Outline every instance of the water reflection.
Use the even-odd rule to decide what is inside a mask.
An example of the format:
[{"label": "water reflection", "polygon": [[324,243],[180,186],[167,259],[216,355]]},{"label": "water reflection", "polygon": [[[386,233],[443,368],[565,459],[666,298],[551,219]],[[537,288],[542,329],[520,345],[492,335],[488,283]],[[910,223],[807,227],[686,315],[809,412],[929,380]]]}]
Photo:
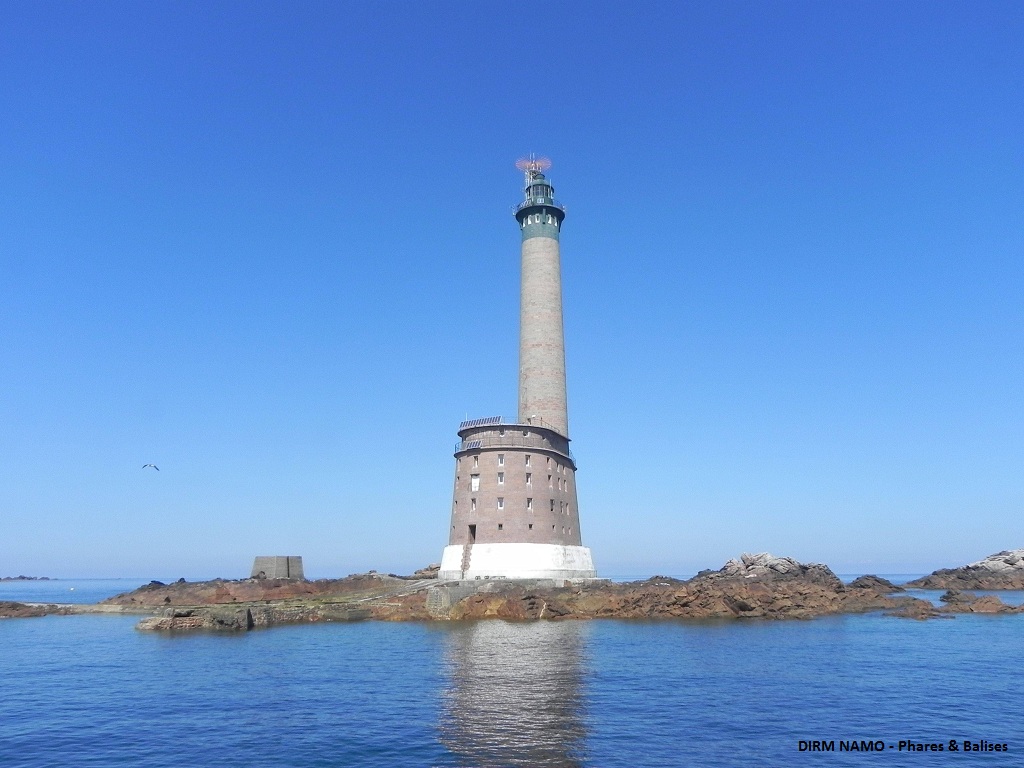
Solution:
[{"label": "water reflection", "polygon": [[453,625],[445,632],[447,680],[439,726],[440,739],[462,765],[486,768],[501,766],[536,766],[568,768],[582,767],[584,746],[583,679],[585,637],[589,625],[576,621],[517,623],[490,620]]}]

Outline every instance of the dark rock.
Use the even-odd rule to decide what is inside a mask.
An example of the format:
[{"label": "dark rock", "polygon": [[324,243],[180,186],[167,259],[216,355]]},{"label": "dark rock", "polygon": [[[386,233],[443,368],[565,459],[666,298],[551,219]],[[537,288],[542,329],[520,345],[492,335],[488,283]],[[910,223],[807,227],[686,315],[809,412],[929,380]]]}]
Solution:
[{"label": "dark rock", "polygon": [[50,604],[46,605],[28,605],[20,602],[4,601],[0,601],[0,618],[21,618],[40,617],[53,614],[66,615],[72,611],[66,606],[62,606]]},{"label": "dark rock", "polygon": [[894,584],[890,581],[881,577],[873,575],[863,575],[852,581],[847,587],[849,589],[868,589],[885,593],[901,592],[905,591],[903,587]]},{"label": "dark rock", "polygon": [[1014,613],[1021,612],[1021,609],[1004,603],[996,596],[989,595],[981,596],[956,590],[949,590],[939,598],[945,605],[941,610],[946,613],[983,613],[987,614],[1004,613]]},{"label": "dark rock", "polygon": [[152,583],[130,592],[121,594],[102,601],[101,605],[117,605],[137,607],[175,605],[191,606],[257,602],[269,600],[365,597],[387,593],[405,585],[404,581],[379,575],[357,574],[342,579],[307,581],[288,579],[246,579],[231,581],[220,579],[203,582],[177,582],[167,585]]},{"label": "dark rock", "polygon": [[412,577],[416,579],[437,579],[440,568],[440,563],[435,563],[419,569],[412,574]]},{"label": "dark rock", "polygon": [[4,601],[0,601],[0,618],[20,618],[45,616],[47,612],[42,606],[31,606],[18,602]]},{"label": "dark rock", "polygon": [[236,610],[209,610],[206,614],[210,628],[219,631],[246,631],[253,628],[254,624],[252,613],[249,609],[240,609]]},{"label": "dark rock", "polygon": [[953,618],[950,616],[946,616],[941,613],[930,603],[924,601],[910,598],[911,602],[907,602],[902,604],[894,610],[885,613],[884,615],[899,618],[908,618],[922,620],[936,618]]}]

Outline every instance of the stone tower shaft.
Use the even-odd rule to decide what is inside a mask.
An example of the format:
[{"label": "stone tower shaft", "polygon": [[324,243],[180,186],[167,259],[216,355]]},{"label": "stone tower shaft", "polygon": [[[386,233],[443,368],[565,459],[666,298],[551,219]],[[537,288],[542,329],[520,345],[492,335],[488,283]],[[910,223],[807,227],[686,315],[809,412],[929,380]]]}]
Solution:
[{"label": "stone tower shaft", "polygon": [[521,291],[518,419],[520,423],[546,426],[568,438],[568,422],[562,305],[559,234],[565,215],[564,209],[554,198],[554,191],[548,179],[538,170],[528,169],[526,173],[525,200],[516,208],[515,215],[521,230]]}]

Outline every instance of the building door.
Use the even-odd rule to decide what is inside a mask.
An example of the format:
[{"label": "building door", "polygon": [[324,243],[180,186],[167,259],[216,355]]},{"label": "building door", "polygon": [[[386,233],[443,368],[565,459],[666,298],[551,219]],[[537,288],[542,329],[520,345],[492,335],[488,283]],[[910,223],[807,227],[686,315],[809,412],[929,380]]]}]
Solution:
[{"label": "building door", "polygon": [[469,543],[474,545],[476,537],[476,524],[472,524],[468,526],[469,536]]}]

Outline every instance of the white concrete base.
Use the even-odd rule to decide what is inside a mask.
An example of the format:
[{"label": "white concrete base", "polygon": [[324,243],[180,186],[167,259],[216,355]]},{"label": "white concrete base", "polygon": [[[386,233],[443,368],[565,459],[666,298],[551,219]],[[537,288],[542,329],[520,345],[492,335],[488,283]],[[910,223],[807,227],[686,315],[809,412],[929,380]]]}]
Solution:
[{"label": "white concrete base", "polygon": [[572,579],[595,578],[596,574],[590,548],[581,546],[523,543],[503,543],[499,544],[472,544],[468,571],[461,571],[464,549],[462,545],[450,545],[444,548],[439,575],[440,579]]}]

